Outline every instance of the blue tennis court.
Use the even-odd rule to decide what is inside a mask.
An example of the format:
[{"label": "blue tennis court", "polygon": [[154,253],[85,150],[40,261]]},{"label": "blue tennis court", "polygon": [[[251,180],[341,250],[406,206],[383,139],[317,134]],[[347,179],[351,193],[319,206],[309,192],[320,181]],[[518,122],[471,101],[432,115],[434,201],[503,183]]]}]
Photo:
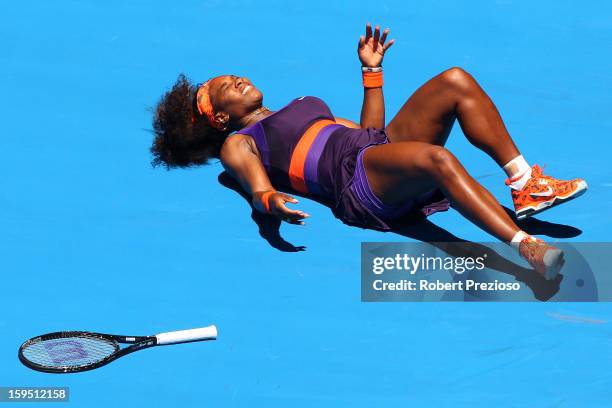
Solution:
[{"label": "blue tennis court", "polygon": [[[584,177],[590,191],[582,198],[535,217],[576,233],[550,239],[554,242],[608,242],[612,196],[610,160],[612,125],[612,5],[608,2],[539,1],[332,2],[212,1],[157,1],[6,2],[0,17],[0,109],[2,113],[0,218],[3,283],[0,322],[0,386],[69,386],[71,407],[143,406],[210,407],[382,407],[391,406],[602,407],[612,405],[612,310],[607,303],[362,303],[360,299],[360,243],[412,240],[401,235],[349,227],[336,220],[326,206],[301,198],[299,207],[311,215],[304,226],[283,224],[278,235],[261,234],[246,200],[226,185],[221,164],[170,172],[150,167],[151,109],[182,71],[196,82],[224,72],[246,75],[264,91],[266,105],[276,110],[295,97],[314,94],[327,102],[336,115],[358,120],[362,97],[356,43],[366,21],[390,27],[396,43],[385,58],[385,97],[389,118],[421,83],[450,66],[460,66],[472,73],[492,97],[524,155],[562,177]],[[146,349],[94,371],[71,375],[42,374],[25,368],[17,359],[18,346],[33,335],[67,329],[127,334],[148,334],[214,324],[220,329],[218,341]],[[494,162],[470,145],[456,124],[448,147],[506,207],[511,203],[503,173]],[[485,242],[493,239],[453,211],[432,216],[431,221],[461,239]]]}]

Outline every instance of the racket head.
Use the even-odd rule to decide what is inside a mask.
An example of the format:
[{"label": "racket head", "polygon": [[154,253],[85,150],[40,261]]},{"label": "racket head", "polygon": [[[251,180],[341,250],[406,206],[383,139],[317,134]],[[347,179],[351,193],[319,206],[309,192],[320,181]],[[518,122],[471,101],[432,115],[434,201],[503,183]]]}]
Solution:
[{"label": "racket head", "polygon": [[119,356],[121,351],[118,343],[112,336],[98,333],[77,331],[65,331],[45,334],[31,339],[21,345],[18,355],[21,362],[26,366],[34,370],[51,373],[70,373],[90,370],[105,365]]}]

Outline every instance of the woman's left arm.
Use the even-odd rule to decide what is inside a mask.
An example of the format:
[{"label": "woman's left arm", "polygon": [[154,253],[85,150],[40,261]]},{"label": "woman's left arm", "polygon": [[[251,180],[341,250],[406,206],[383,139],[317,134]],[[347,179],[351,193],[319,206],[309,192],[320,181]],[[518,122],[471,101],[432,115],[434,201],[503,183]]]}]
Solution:
[{"label": "woman's left arm", "polygon": [[382,63],[386,50],[392,46],[395,40],[391,40],[385,44],[386,39],[390,30],[387,27],[383,32],[381,37],[380,32],[380,28],[377,24],[373,34],[371,24],[366,24],[366,36],[360,36],[358,47],[358,55],[362,65],[362,70],[364,90],[364,95],[361,113],[360,124],[362,128],[366,128],[371,127],[381,129],[385,127],[385,115],[384,98],[382,88],[383,83],[382,76]]}]

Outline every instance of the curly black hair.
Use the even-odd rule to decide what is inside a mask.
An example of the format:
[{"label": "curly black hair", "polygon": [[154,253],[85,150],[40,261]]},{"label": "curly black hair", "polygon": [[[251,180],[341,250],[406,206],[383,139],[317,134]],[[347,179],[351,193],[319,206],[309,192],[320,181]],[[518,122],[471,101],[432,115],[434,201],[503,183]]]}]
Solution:
[{"label": "curly black hair", "polygon": [[156,167],[162,165],[168,169],[180,167],[184,168],[208,163],[211,157],[218,158],[221,147],[229,132],[222,132],[210,126],[206,118],[194,113],[194,98],[197,88],[187,78],[184,74],[180,74],[171,90],[164,94],[157,105],[153,120],[154,140],[150,150],[153,155],[152,165]]}]

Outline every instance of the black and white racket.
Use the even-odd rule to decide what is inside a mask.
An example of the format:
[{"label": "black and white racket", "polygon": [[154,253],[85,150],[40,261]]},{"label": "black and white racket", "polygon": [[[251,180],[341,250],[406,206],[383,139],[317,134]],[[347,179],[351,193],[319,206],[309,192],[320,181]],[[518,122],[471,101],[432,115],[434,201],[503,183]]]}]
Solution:
[{"label": "black and white racket", "polygon": [[[101,367],[129,353],[154,346],[217,339],[217,327],[212,325],[207,327],[178,331],[162,333],[152,336],[126,336],[77,331],[56,332],[38,336],[27,341],[20,347],[18,355],[21,362],[28,367],[35,370],[51,373],[71,373],[85,371]],[[121,349],[119,343],[132,345]]]}]

